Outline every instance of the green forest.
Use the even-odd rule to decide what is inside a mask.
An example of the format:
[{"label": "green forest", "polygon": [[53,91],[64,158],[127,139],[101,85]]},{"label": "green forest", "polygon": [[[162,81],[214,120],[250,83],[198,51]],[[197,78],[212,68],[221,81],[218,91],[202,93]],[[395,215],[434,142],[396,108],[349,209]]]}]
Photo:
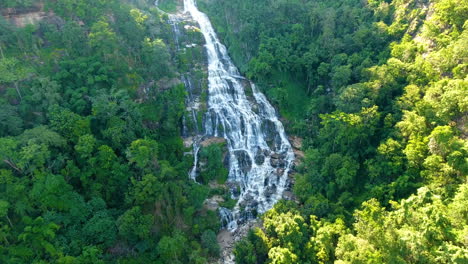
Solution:
[{"label": "green forest", "polygon": [[[177,76],[179,67],[172,53],[172,31],[167,22],[167,17],[144,1],[121,1],[62,0],[58,1],[44,1],[44,10],[55,14],[33,25],[18,28],[0,16],[0,263],[10,264],[51,263],[69,264],[84,263],[204,263],[217,254],[216,232],[220,229],[217,213],[201,209],[209,190],[206,186],[194,184],[186,175],[193,162],[193,157],[183,155],[185,150],[180,137],[180,120],[185,110],[185,90],[183,84],[171,86],[169,80]],[[35,1],[15,1],[0,3],[0,8],[35,9]]]},{"label": "green forest", "polygon": [[[236,243],[233,253],[237,264],[339,264],[468,263],[468,30],[468,0],[198,0],[198,7],[206,13],[241,73],[256,83],[277,110],[288,134],[302,139],[301,153],[293,176],[293,200],[282,200],[260,217],[261,226],[250,230],[247,236]],[[179,78],[188,71],[196,76],[202,100],[206,101],[203,40],[197,27],[185,37],[198,46],[178,50],[168,13],[183,9],[183,1],[161,0],[158,8],[149,0],[1,0],[0,9],[0,264],[90,264],[119,263],[194,264],[217,263],[222,251],[216,237],[222,227],[218,211],[206,209],[206,199],[216,196],[224,197],[222,207],[232,208],[235,204],[224,186],[228,176],[224,143],[213,144],[200,149],[199,157],[204,167],[196,183],[187,176],[194,163],[194,157],[182,139],[187,113],[187,87]],[[12,16],[35,13],[42,17],[33,23],[15,24]],[[189,126],[202,126],[192,119]]]}]

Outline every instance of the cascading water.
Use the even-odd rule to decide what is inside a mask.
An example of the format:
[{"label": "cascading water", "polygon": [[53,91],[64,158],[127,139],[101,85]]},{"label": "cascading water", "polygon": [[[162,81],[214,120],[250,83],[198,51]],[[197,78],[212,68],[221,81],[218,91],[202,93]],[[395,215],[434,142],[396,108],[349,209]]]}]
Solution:
[{"label": "cascading water", "polygon": [[[257,213],[262,213],[271,208],[280,199],[287,185],[288,173],[293,165],[294,153],[284,131],[284,127],[278,119],[274,109],[269,103],[263,94],[259,92],[253,84],[249,84],[240,74],[228,55],[226,47],[221,44],[207,16],[198,10],[194,0],[184,0],[185,9],[199,25],[205,39],[208,58],[208,109],[204,123],[206,136],[222,136],[226,139],[229,152],[229,170],[228,183],[238,186],[239,190],[232,188],[231,192],[233,197],[238,199],[237,204],[232,211],[225,208],[220,208],[220,214],[225,227],[231,231],[236,229],[238,224],[255,217]],[[250,86],[254,98],[249,101],[244,90]]]},{"label": "cascading water", "polygon": [[[186,99],[187,111],[191,113],[192,123],[193,121],[194,128],[192,132],[196,132],[195,133],[193,141],[193,146],[194,164],[189,174],[190,179],[196,182],[198,163],[198,153],[200,149],[200,143],[201,137],[198,128],[199,126],[196,112],[198,111],[199,98],[193,95],[194,88],[189,75],[182,75],[181,79],[184,83],[184,85],[188,91]],[[167,14],[169,19],[168,22],[172,29],[174,40],[175,50],[178,51],[180,50],[180,41],[181,33],[179,28],[181,20],[179,16],[167,13],[161,10],[159,11]],[[183,136],[189,136],[188,130],[186,126],[186,118],[184,115],[183,124],[183,130],[182,132]],[[157,0],[154,3],[157,8],[160,1]]]},{"label": "cascading water", "polygon": [[194,164],[189,174],[190,179],[196,181],[198,165],[198,153],[200,149],[200,142],[202,138],[200,135],[197,114],[198,106],[199,102],[198,101],[199,99],[192,94],[194,89],[191,81],[190,76],[182,76],[182,79],[187,90],[188,91],[186,99],[187,111],[191,113],[191,117],[193,126],[192,132],[194,133],[193,137],[193,148]]},{"label": "cascading water", "polygon": [[170,14],[168,14],[169,20],[169,25],[171,25],[174,36],[174,40],[177,52],[180,48],[179,41],[180,34],[179,25],[179,19],[177,16]]}]

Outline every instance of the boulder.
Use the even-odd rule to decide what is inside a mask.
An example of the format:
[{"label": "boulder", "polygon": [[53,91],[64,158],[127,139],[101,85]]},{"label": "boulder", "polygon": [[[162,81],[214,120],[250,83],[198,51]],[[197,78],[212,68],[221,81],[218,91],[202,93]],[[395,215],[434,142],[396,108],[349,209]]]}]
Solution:
[{"label": "boulder", "polygon": [[265,156],[262,154],[257,154],[254,159],[255,159],[255,163],[258,165],[262,165],[263,164],[265,160]]},{"label": "boulder", "polygon": [[271,166],[275,168],[284,168],[286,166],[287,162],[283,159],[273,159],[273,157],[270,161]]},{"label": "boulder", "polygon": [[303,143],[303,139],[299,137],[295,136],[291,136],[290,135],[289,140],[291,144],[294,149],[299,150],[302,148]]},{"label": "boulder", "polygon": [[243,173],[246,173],[250,171],[252,167],[252,161],[248,153],[244,150],[237,150],[235,151],[234,152],[234,156],[235,155],[238,161],[239,166]]},{"label": "boulder", "polygon": [[225,139],[221,137],[209,137],[201,142],[200,144],[202,147],[206,147],[211,145],[214,144],[219,144],[226,143],[226,139]]}]

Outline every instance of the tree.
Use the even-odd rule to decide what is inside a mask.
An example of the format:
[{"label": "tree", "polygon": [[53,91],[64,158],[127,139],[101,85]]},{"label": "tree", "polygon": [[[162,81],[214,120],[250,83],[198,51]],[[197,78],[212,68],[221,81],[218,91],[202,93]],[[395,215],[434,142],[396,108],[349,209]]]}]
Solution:
[{"label": "tree", "polygon": [[0,99],[0,107],[2,110],[0,113],[0,136],[5,136],[10,135],[15,136],[21,133],[23,129],[23,121],[18,113],[17,108],[13,106],[8,103],[4,99]]},{"label": "tree", "polygon": [[[11,227],[13,227],[13,222],[12,224],[11,220],[8,215],[8,210],[10,206],[11,205],[7,202],[9,201],[1,200],[0,201],[0,216],[1,218],[5,218],[10,226]],[[6,237],[5,238],[6,240]]]},{"label": "tree", "polygon": [[333,223],[331,223],[324,221],[318,221],[316,217],[311,217],[310,224],[311,229],[313,230],[314,236],[311,236],[310,240],[307,245],[306,250],[308,252],[308,256],[315,256],[315,260],[319,263],[333,263],[335,260],[335,249],[338,243],[340,238],[345,235],[347,232],[345,224],[343,220],[339,218]]},{"label": "tree", "polygon": [[154,217],[151,215],[144,214],[139,206],[136,206],[126,211],[126,212],[118,218],[117,223],[119,234],[124,238],[132,242],[138,241],[138,239],[142,240],[149,239],[154,220]]},{"label": "tree", "polygon": [[17,59],[13,58],[0,58],[0,72],[2,72],[2,76],[0,78],[0,83],[13,84],[17,93],[19,99],[22,100],[22,93],[19,86],[19,82],[20,82],[27,78],[31,72],[31,69],[23,67]]},{"label": "tree", "polygon": [[341,112],[335,112],[331,114],[321,115],[323,128],[320,129],[318,139],[323,142],[322,149],[326,151],[326,153],[332,153],[338,151],[341,153],[346,153],[353,157],[355,157],[360,154],[362,155],[368,151],[368,147],[370,144],[370,139],[375,135],[376,125],[380,118],[380,114],[377,110],[377,105],[370,108],[363,108],[358,114],[348,114]]},{"label": "tree", "polygon": [[216,238],[216,234],[211,230],[205,230],[202,235],[201,238],[201,243],[203,247],[203,248],[207,249],[208,253],[212,256],[214,257],[218,257],[220,253],[220,246],[219,246]]},{"label": "tree", "polygon": [[163,190],[163,185],[155,175],[151,174],[147,174],[142,177],[141,181],[138,181],[132,178],[133,187],[130,192],[130,196],[134,201],[136,205],[142,205],[151,204],[161,199]]},{"label": "tree", "polygon": [[91,157],[97,143],[96,140],[93,135],[87,134],[79,137],[78,142],[75,146],[76,151],[82,159],[87,159]]},{"label": "tree", "polygon": [[106,145],[101,145],[97,150],[96,154],[91,158],[88,161],[90,168],[86,168],[88,173],[83,173],[81,176],[81,181],[83,185],[88,187],[88,191],[93,195],[98,195],[104,198],[106,202],[113,205],[121,202],[127,189],[128,182],[130,177],[128,169],[129,169],[126,165],[121,163],[119,158],[113,149]]},{"label": "tree", "polygon": [[90,128],[90,124],[89,120],[67,109],[55,106],[49,111],[50,127],[57,132],[66,139],[71,141],[76,142],[80,136],[91,133]]},{"label": "tree", "polygon": [[337,184],[340,189],[346,189],[350,186],[353,186],[359,168],[359,164],[349,156],[344,157],[339,154],[332,154],[326,158],[321,171],[323,179],[333,179]]},{"label": "tree", "polygon": [[73,187],[66,182],[63,176],[59,175],[47,174],[36,175],[36,179],[32,188],[30,195],[31,199],[35,201],[38,207],[44,211],[51,210],[63,211],[67,211],[74,207],[73,191]]},{"label": "tree", "polygon": [[131,164],[135,164],[139,169],[146,170],[150,170],[155,168],[157,164],[157,159],[158,145],[156,141],[149,139],[139,139],[132,142],[129,148],[126,153],[127,157]]},{"label": "tree", "polygon": [[23,144],[27,144],[31,143],[38,144],[42,144],[46,146],[51,149],[58,149],[62,148],[66,146],[66,140],[62,136],[55,132],[50,129],[49,127],[40,125],[33,128],[25,130],[23,134],[21,134],[18,138]]},{"label": "tree", "polygon": [[202,148],[199,154],[201,159],[199,160],[206,164],[201,168],[202,170],[200,174],[201,182],[206,183],[206,184],[215,179],[219,183],[223,183],[227,180],[228,172],[223,163],[223,146],[218,144],[212,144]]},{"label": "tree", "polygon": [[292,264],[297,263],[298,259],[298,257],[288,249],[286,248],[276,247],[272,247],[274,248],[271,248],[268,254],[272,264]]},{"label": "tree", "polygon": [[182,234],[177,233],[173,236],[166,236],[162,237],[157,246],[157,251],[160,256],[163,263],[182,263],[185,258],[184,252],[186,252],[185,247],[187,240]]},{"label": "tree", "polygon": [[172,71],[172,66],[168,63],[170,56],[168,52],[168,49],[165,43],[162,39],[155,39],[145,38],[142,43],[142,59],[149,67],[143,70],[145,73],[152,78],[160,78],[164,76],[170,75]]},{"label": "tree", "polygon": [[49,107],[60,104],[62,100],[60,93],[61,93],[61,88],[57,82],[49,79],[51,78],[39,78],[31,87],[31,94],[27,97],[29,103],[35,106],[37,106],[37,110],[43,113],[47,111]]},{"label": "tree", "polygon": [[92,218],[87,221],[83,227],[82,233],[87,242],[87,243],[97,245],[103,248],[107,248],[114,244],[117,234],[117,229],[115,223],[115,219],[112,218],[106,210],[96,212]]},{"label": "tree", "polygon": [[254,251],[254,247],[250,241],[246,240],[241,240],[241,241],[237,243],[234,252],[236,263],[241,264],[256,264],[257,260],[256,255]]},{"label": "tree", "polygon": [[116,34],[112,29],[109,24],[109,23],[104,20],[101,20],[94,23],[91,28],[91,31],[88,36],[89,42],[90,47],[99,55],[107,60],[111,56],[115,55],[117,50],[117,38]]},{"label": "tree", "polygon": [[336,89],[340,88],[346,85],[350,81],[351,75],[351,70],[349,66],[341,66],[334,68],[332,73],[330,74],[332,86]]},{"label": "tree", "polygon": [[20,143],[12,138],[0,138],[0,160],[1,158],[3,164],[7,164],[6,165],[20,173],[22,173],[22,171],[17,164],[19,162],[20,158],[17,148],[19,144]]},{"label": "tree", "polygon": [[32,260],[36,257],[41,257],[47,254],[48,256],[55,257],[59,255],[59,252],[51,242],[55,238],[56,232],[59,228],[59,226],[53,223],[47,223],[42,217],[38,217],[33,220],[27,216],[23,221],[25,222],[26,226],[23,231],[18,237],[21,242],[23,252],[28,256],[26,259]]},{"label": "tree", "polygon": [[51,154],[48,148],[45,144],[35,144],[30,141],[27,145],[21,148],[20,153],[20,158],[18,162],[18,165],[21,170],[27,173],[31,173],[38,169],[42,169],[48,161],[51,156]]},{"label": "tree", "polygon": [[[273,209],[267,212],[263,217],[264,225],[266,233],[269,237],[274,237],[281,247],[287,248],[287,250],[280,248],[275,249],[272,254],[285,254],[284,261],[287,259],[294,259],[296,255],[300,255],[302,248],[306,242],[306,238],[308,234],[304,219],[299,215],[292,212],[280,213]],[[278,261],[284,257],[277,256]],[[295,253],[290,256],[288,252]],[[270,253],[268,253],[270,258]]]}]

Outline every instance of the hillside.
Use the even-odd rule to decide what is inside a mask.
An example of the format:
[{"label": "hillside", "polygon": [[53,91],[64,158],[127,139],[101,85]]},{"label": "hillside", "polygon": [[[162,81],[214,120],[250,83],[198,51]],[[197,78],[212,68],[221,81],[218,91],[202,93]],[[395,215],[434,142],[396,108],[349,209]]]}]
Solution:
[{"label": "hillside", "polygon": [[257,82],[289,122],[289,132],[303,137],[305,156],[296,179],[294,193],[300,199],[300,204],[282,203],[263,216],[264,228],[255,230],[236,249],[237,263],[464,263],[468,259],[467,242],[467,198],[468,152],[467,129],[468,111],[467,46],[468,6],[465,1],[448,0],[428,1],[267,1],[238,0],[234,1],[203,1],[202,7],[210,14],[221,37],[226,42],[233,57],[246,74]]},{"label": "hillside", "polygon": [[184,52],[178,52],[168,15],[154,8],[149,1],[81,1],[9,1],[1,3],[0,35],[0,263],[205,263],[219,254],[215,236],[221,224],[215,211],[206,209],[203,204],[210,191],[208,187],[194,183],[187,175],[193,164],[193,156],[183,144],[182,133],[184,125],[191,131],[186,105],[187,95],[181,76],[190,77],[196,94],[200,94],[206,80],[200,34],[188,28],[180,44],[195,46]]}]

